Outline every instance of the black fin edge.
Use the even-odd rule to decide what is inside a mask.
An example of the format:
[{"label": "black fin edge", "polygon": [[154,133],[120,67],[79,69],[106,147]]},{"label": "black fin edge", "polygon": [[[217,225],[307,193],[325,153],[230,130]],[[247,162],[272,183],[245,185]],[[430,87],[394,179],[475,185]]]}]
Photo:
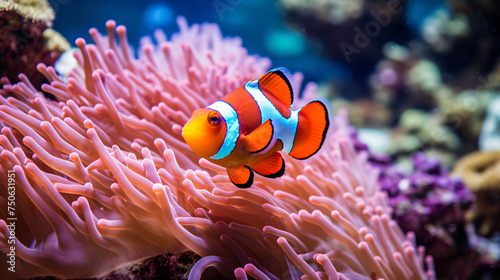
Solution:
[{"label": "black fin edge", "polygon": [[275,173],[266,175],[260,173],[254,170],[256,173],[264,177],[271,178],[277,178],[282,176],[283,174],[284,176],[285,168],[285,162],[282,156],[281,155],[282,163],[281,167],[279,171]]},{"label": "black fin edge", "polygon": [[252,186],[254,177],[254,173],[252,169],[248,166],[245,165],[244,167],[248,169],[250,172],[250,176],[246,183],[242,184],[237,184],[235,183],[231,180],[232,183],[239,188],[248,188]]},{"label": "black fin edge", "polygon": [[319,146],[316,151],[313,152],[313,153],[306,157],[302,158],[292,157],[299,160],[304,160],[309,158],[318,152],[321,148],[326,138],[326,134],[327,134],[330,123],[329,116],[327,108],[325,104],[319,100],[314,100],[307,104],[309,104],[313,102],[316,102],[322,105],[326,113],[325,116],[326,123],[325,127],[323,131],[322,139]]},{"label": "black fin edge", "polygon": [[293,88],[287,76],[283,71],[282,69],[284,68],[288,73],[288,69],[282,67],[274,70],[273,72],[279,75],[286,83],[289,88],[291,96],[291,102],[290,107],[293,105],[294,101],[294,95]]},{"label": "black fin edge", "polygon": [[274,134],[274,127],[272,121],[273,120],[270,120],[270,124],[272,129],[272,132],[271,137],[267,144],[261,149],[256,151],[250,152],[248,153],[257,154],[263,151],[268,148],[268,147],[272,141]]},{"label": "black fin edge", "polygon": [[[290,108],[293,106],[294,100],[294,95],[293,88],[287,75],[285,72],[289,73],[291,77],[291,74],[287,68],[285,67],[281,67],[270,70],[265,74],[274,73],[280,76],[286,83],[289,89],[291,97],[291,101]],[[260,84],[259,87],[260,89]]]}]

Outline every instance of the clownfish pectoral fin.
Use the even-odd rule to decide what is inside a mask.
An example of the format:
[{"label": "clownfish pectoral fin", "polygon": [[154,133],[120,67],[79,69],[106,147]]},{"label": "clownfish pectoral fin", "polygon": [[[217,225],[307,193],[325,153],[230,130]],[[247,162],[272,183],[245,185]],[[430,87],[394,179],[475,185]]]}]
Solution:
[{"label": "clownfish pectoral fin", "polygon": [[293,144],[293,147],[289,154],[291,156],[297,159],[306,159],[316,153],[321,147],[325,139],[329,124],[329,116],[327,108],[325,104],[318,100],[316,100],[309,103],[300,110],[298,117],[298,122],[296,134]]},{"label": "clownfish pectoral fin", "polygon": [[271,119],[266,121],[254,130],[248,134],[243,136],[242,138],[244,150],[251,153],[258,153],[264,150],[268,147],[271,142],[273,136],[274,130]]},{"label": "clownfish pectoral fin", "polygon": [[282,156],[279,152],[275,152],[275,153],[264,159],[256,163],[251,165],[252,169],[259,174],[266,177],[273,178],[281,177],[284,173],[285,169],[285,164],[284,160]]},{"label": "clownfish pectoral fin", "polygon": [[250,167],[241,165],[242,166],[228,167],[227,169],[227,173],[232,183],[236,185],[237,187],[242,188],[248,188],[253,184],[253,180],[254,174]]},{"label": "clownfish pectoral fin", "polygon": [[274,96],[288,108],[290,108],[293,103],[293,91],[292,86],[290,81],[291,75],[289,71],[284,67],[274,69],[263,75],[259,79],[259,88],[266,91]]}]

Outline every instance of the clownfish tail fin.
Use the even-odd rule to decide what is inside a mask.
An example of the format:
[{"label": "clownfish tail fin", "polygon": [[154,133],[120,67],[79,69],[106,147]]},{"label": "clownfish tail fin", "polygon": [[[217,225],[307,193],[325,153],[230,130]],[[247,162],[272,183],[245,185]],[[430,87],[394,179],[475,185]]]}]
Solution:
[{"label": "clownfish tail fin", "polygon": [[293,143],[293,147],[289,154],[291,156],[297,159],[306,159],[315,154],[321,147],[326,137],[329,126],[329,115],[327,107],[324,103],[318,100],[314,100],[309,103],[300,110],[298,117],[298,123],[296,135]]}]

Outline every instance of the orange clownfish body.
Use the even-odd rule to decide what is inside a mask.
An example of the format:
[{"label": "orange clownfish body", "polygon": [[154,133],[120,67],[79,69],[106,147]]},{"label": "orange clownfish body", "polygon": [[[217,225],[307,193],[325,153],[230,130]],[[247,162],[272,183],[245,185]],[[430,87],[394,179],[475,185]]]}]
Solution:
[{"label": "orange clownfish body", "polygon": [[269,71],[256,80],[249,81],[246,85],[242,86],[220,100],[202,109],[195,110],[183,129],[182,134],[186,142],[194,152],[212,162],[226,168],[229,177],[234,184],[241,188],[249,188],[253,182],[253,171],[263,176],[272,178],[279,177],[284,174],[285,164],[280,152],[284,152],[297,159],[305,159],[316,153],[323,144],[329,125],[329,116],[327,108],[321,101],[317,100],[312,101],[298,110],[291,110],[293,99],[293,90],[289,79],[290,75],[286,68],[280,68]]}]

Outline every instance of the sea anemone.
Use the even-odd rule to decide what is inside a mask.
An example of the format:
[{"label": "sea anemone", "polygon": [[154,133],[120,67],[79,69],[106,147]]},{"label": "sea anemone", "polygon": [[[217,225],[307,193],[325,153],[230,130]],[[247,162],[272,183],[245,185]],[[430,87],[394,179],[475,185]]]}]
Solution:
[{"label": "sea anemone", "polygon": [[[11,195],[6,187],[0,189],[0,250],[7,253],[0,256],[0,275],[2,279],[51,275],[64,278],[99,277],[125,264],[166,252],[193,251],[202,257],[192,268],[189,278],[196,279],[217,271],[219,278],[296,279],[302,275],[309,279],[431,279],[434,275],[431,257],[424,265],[424,250],[416,247],[413,234],[406,236],[391,218],[391,209],[387,204],[387,195],[379,190],[378,171],[368,165],[365,153],[357,154],[349,137],[346,111],[338,111],[324,146],[317,155],[306,161],[298,161],[286,156],[286,174],[278,180],[257,176],[250,189],[235,189],[224,169],[196,156],[182,140],[180,130],[193,110],[205,106],[266,71],[270,64],[268,59],[248,55],[239,38],[222,38],[217,25],[209,24],[188,26],[184,18],[178,18],[180,31],[168,41],[162,32],[155,33],[156,45],[149,38],[142,41],[137,60],[127,42],[125,27],[107,21],[108,37],[91,28],[90,34],[96,45],[87,45],[82,38],[75,41],[81,52],[74,53],[79,65],[70,74],[66,82],[50,67],[39,64],[38,69],[51,82],[42,86],[44,92],[53,95],[55,102],[31,85],[27,77],[21,74],[19,83],[11,84],[4,78],[0,101],[1,136],[0,181],[7,182],[15,173],[15,207],[7,212]],[[301,99],[296,95],[296,106],[314,97],[316,86],[311,83],[304,88]],[[298,96],[302,76],[295,73],[293,84]],[[8,271],[13,250],[15,273]]]}]

